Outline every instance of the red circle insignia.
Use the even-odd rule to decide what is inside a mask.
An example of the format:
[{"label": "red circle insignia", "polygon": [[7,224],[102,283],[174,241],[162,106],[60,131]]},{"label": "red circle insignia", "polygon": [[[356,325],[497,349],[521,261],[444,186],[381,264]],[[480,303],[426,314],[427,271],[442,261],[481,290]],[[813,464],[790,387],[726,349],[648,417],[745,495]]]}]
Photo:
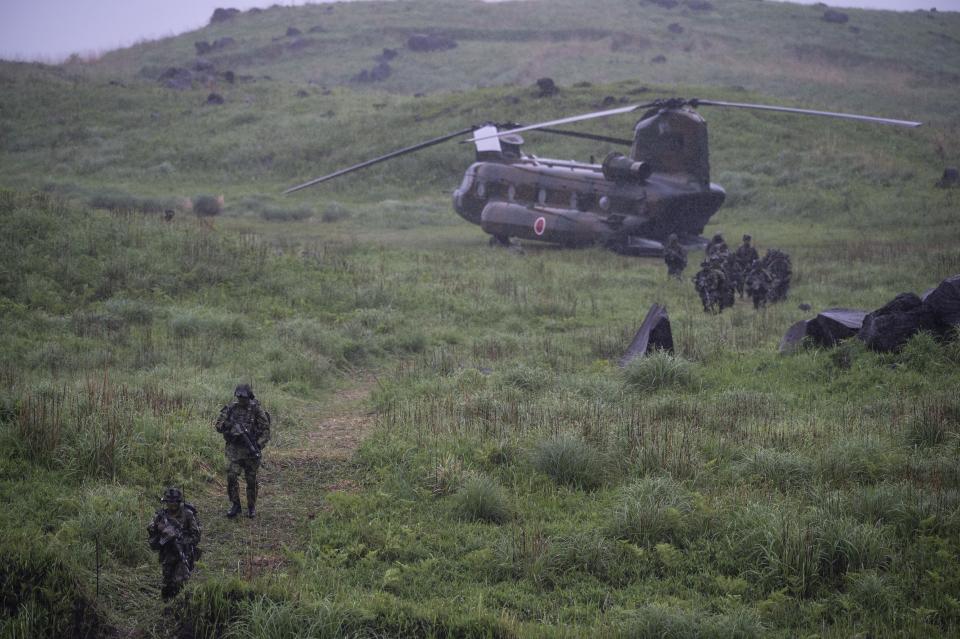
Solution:
[{"label": "red circle insignia", "polygon": [[545,217],[541,216],[536,219],[533,226],[534,231],[536,235],[540,236],[544,233],[546,226],[546,221]]}]

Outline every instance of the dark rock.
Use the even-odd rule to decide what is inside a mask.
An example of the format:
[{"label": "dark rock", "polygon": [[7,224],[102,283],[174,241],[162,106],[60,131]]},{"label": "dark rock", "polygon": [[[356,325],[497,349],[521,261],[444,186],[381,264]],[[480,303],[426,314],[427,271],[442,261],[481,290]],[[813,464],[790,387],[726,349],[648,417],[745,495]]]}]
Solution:
[{"label": "dark rock", "polygon": [[671,327],[668,314],[665,306],[655,303],[650,308],[639,330],[619,362],[620,367],[625,366],[635,358],[658,350],[664,350],[670,352],[674,352]]},{"label": "dark rock", "polygon": [[447,36],[432,34],[414,34],[409,37],[407,43],[407,48],[412,51],[421,52],[427,52],[457,48],[457,42],[453,39]]},{"label": "dark rock", "polygon": [[187,69],[179,67],[170,67],[161,74],[158,79],[164,87],[177,90],[187,90],[192,88],[193,80],[193,73]]},{"label": "dark rock", "polygon": [[859,27],[853,26],[849,26],[848,29],[849,32],[854,34],[858,34],[862,31]]},{"label": "dark rock", "polygon": [[921,299],[915,293],[901,293],[887,304],[866,316],[857,336],[872,350],[879,352],[890,352],[899,350],[913,335],[922,330],[936,331],[937,327],[936,318],[929,308],[925,308]]},{"label": "dark rock", "polygon": [[678,23],[672,23],[668,25],[668,29],[671,33],[678,34],[682,34],[684,30],[682,26]]},{"label": "dark rock", "polygon": [[556,95],[559,93],[559,89],[555,84],[552,78],[544,77],[537,80],[536,82],[539,92],[539,97],[548,97]]},{"label": "dark rock", "polygon": [[940,327],[940,333],[947,333],[952,328],[960,326],[960,275],[955,275],[945,279],[936,287],[925,293],[922,297],[923,305],[935,318]]},{"label": "dark rock", "polygon": [[240,14],[240,10],[233,8],[216,8],[211,17],[209,23],[213,24],[232,20],[235,16]]},{"label": "dark rock", "polygon": [[946,167],[940,180],[936,184],[937,187],[942,188],[948,188],[960,186],[960,171],[958,171],[957,167]]},{"label": "dark rock", "polygon": [[206,103],[208,105],[219,105],[224,104],[225,100],[224,100],[223,96],[217,93],[210,93],[207,98]]},{"label": "dark rock", "polygon": [[781,354],[789,354],[794,352],[799,349],[803,341],[807,336],[807,330],[808,320],[800,320],[792,325],[784,335],[781,340],[778,349]]},{"label": "dark rock", "polygon": [[830,23],[841,24],[848,22],[849,16],[842,12],[831,9],[827,9],[823,14],[821,19],[826,22]]},{"label": "dark rock", "polygon": [[315,40],[304,38],[297,38],[285,46],[288,51],[298,51],[306,49],[314,45]]},{"label": "dark rock", "polygon": [[602,107],[608,107],[616,103],[616,97],[608,95],[604,97],[600,105]]},{"label": "dark rock", "polygon": [[193,70],[198,72],[211,73],[215,71],[215,65],[210,61],[204,58],[197,58],[194,62],[193,66]]},{"label": "dark rock", "polygon": [[205,41],[198,41],[194,43],[194,44],[197,55],[203,55],[210,52],[212,50],[212,46],[209,42]]},{"label": "dark rock", "polygon": [[317,33],[326,32],[325,28],[319,25],[314,25],[316,26],[313,26],[308,29],[308,33]]},{"label": "dark rock", "polygon": [[394,49],[388,48],[383,48],[382,53],[374,59],[377,61],[387,62],[394,59],[398,56],[398,51]]},{"label": "dark rock", "polygon": [[224,71],[223,76],[224,80],[228,83],[231,84],[235,83],[236,77],[234,71],[229,70],[225,72]]},{"label": "dark rock", "polygon": [[666,63],[667,59],[664,55],[658,55],[651,59],[651,63],[658,64]]},{"label": "dark rock", "polygon": [[369,70],[364,69],[357,75],[353,77],[354,81],[363,83],[378,82],[386,79],[391,75],[392,70],[388,63],[384,62],[380,62]]},{"label": "dark rock", "polygon": [[805,312],[809,311],[813,308],[810,304],[806,303],[800,303],[798,306],[799,310],[805,311]]},{"label": "dark rock", "polygon": [[679,4],[679,0],[647,0],[652,4],[665,8],[670,9],[675,7]]},{"label": "dark rock", "polygon": [[309,92],[303,89],[301,89],[297,91],[296,96],[300,98],[305,98],[310,96]]},{"label": "dark rock", "polygon": [[234,38],[230,37],[224,37],[216,40],[211,44],[212,50],[220,50],[231,46],[235,44]]},{"label": "dark rock", "polygon": [[807,322],[806,334],[814,344],[824,347],[833,347],[840,341],[857,335],[867,314],[865,311],[841,308],[833,308],[822,311],[814,319]]},{"label": "dark rock", "polygon": [[686,6],[692,10],[697,11],[711,11],[714,7],[712,3],[706,0],[685,0]]},{"label": "dark rock", "polygon": [[302,32],[298,29],[294,27],[288,27],[286,33],[286,37],[296,37],[302,35]]}]

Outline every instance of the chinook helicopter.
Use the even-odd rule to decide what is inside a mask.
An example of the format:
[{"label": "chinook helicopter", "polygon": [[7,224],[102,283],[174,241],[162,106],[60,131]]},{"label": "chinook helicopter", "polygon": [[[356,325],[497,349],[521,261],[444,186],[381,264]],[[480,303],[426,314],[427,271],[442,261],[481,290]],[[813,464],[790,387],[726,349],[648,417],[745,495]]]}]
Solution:
[{"label": "chinook helicopter", "polygon": [[[920,126],[920,122],[775,106],[696,99],[669,98],[527,125],[508,123],[473,126],[385,154],[287,189],[285,195],[470,133],[476,150],[475,161],[466,171],[459,187],[452,193],[455,212],[490,235],[491,244],[509,244],[511,238],[539,241],[573,247],[599,244],[621,253],[635,255],[662,255],[664,242],[674,233],[687,248],[702,248],[708,240],[701,236],[706,225],[725,200],[725,190],[710,180],[706,122],[695,109],[701,106],[753,109],[837,118],[908,127]],[[600,164],[541,158],[523,151],[521,132],[536,131],[581,138],[629,147],[629,153],[610,152]],[[635,126],[632,140],[553,128],[562,125],[639,111],[645,110]]]}]

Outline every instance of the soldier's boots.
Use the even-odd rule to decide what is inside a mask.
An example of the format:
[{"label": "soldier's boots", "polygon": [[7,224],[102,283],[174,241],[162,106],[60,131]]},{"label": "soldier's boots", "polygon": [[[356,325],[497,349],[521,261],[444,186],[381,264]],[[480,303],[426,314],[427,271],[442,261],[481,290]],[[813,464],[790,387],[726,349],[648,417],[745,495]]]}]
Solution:
[{"label": "soldier's boots", "polygon": [[241,513],[242,509],[239,501],[234,501],[229,511],[226,512],[225,515],[228,518],[234,518]]}]

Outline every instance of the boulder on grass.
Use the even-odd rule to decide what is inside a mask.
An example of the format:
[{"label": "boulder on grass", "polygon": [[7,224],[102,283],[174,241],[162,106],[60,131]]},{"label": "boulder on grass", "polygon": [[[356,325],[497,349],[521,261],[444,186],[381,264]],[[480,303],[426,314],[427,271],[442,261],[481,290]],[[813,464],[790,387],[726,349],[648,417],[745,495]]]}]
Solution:
[{"label": "boulder on grass", "polygon": [[814,344],[824,347],[832,347],[842,340],[855,336],[860,329],[867,313],[860,310],[841,308],[832,308],[824,310],[806,324],[806,336],[810,337]]},{"label": "boulder on grass", "polygon": [[650,308],[639,330],[619,362],[620,367],[625,366],[635,358],[659,350],[664,350],[672,353],[674,349],[671,327],[666,307],[660,304],[654,303]]},{"label": "boulder on grass", "polygon": [[950,329],[960,326],[960,274],[945,279],[936,287],[923,294],[922,299],[924,307],[932,313],[944,333],[949,332]]},{"label": "boulder on grass", "polygon": [[900,350],[911,337],[921,330],[936,331],[938,326],[936,318],[929,308],[925,308],[921,299],[915,293],[901,293],[890,302],[879,309],[866,315],[857,336],[872,350],[879,352],[891,352]]}]

